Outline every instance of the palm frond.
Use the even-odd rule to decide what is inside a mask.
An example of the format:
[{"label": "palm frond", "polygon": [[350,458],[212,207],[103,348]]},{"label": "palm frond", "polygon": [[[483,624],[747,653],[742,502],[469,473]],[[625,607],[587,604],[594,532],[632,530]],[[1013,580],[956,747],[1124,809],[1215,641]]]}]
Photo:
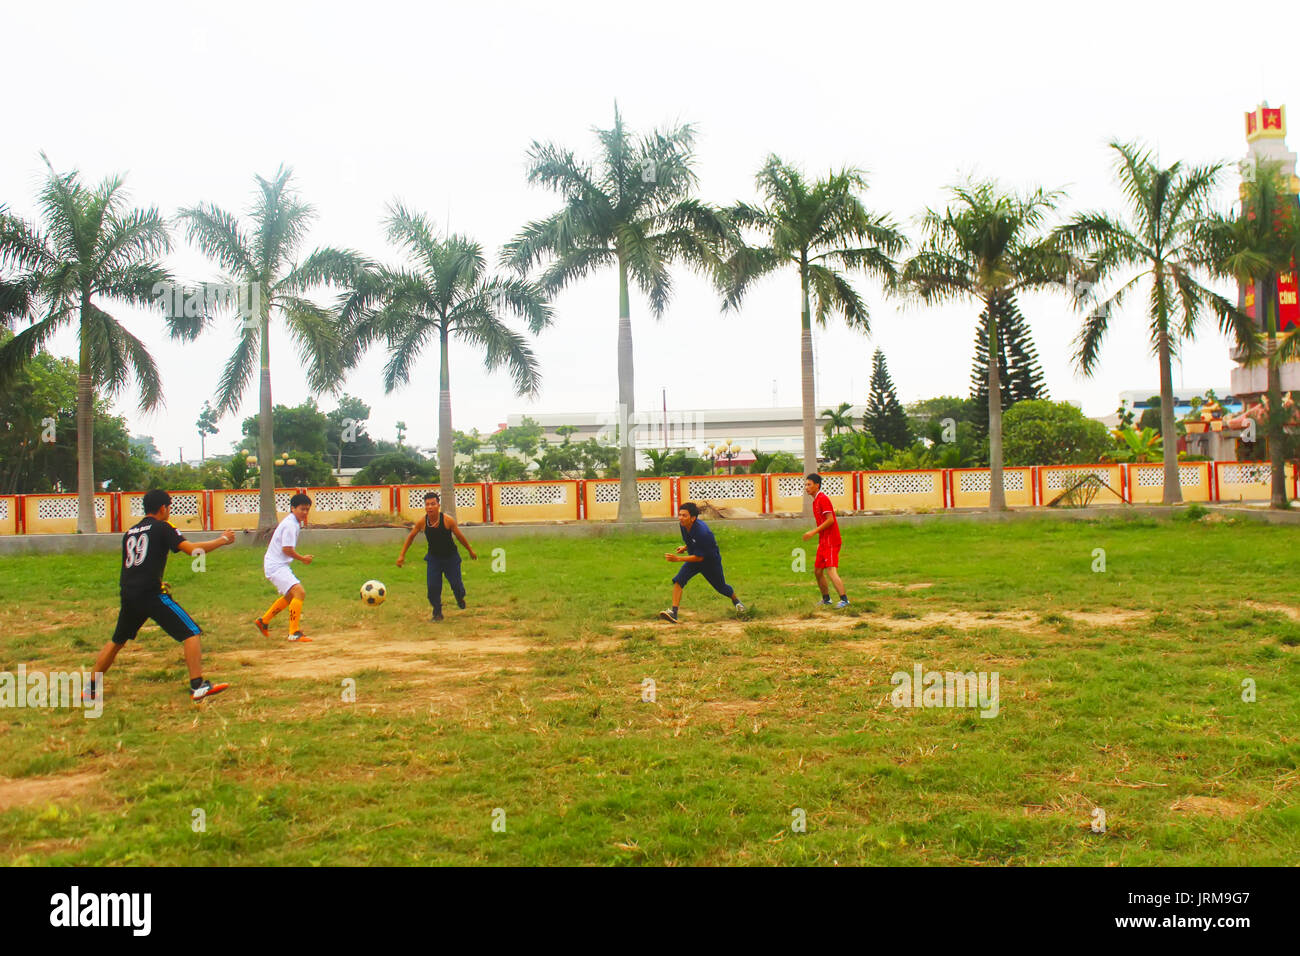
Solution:
[{"label": "palm frond", "polygon": [[971,296],[976,288],[972,265],[966,260],[933,245],[922,249],[906,262],[900,272],[899,285],[926,304],[931,305]]},{"label": "palm frond", "polygon": [[228,212],[212,204],[202,203],[196,206],[184,208],[176,216],[183,225],[188,239],[196,245],[204,254],[213,259],[227,272],[250,281],[260,277],[261,270],[255,261],[251,238],[246,234],[236,218]]},{"label": "palm frond", "polygon": [[850,327],[865,332],[870,333],[870,316],[865,302],[844,276],[835,271],[819,265],[810,265],[808,269],[810,284],[815,296],[814,314],[819,324],[824,324],[828,315],[835,314],[841,315]]},{"label": "palm frond", "polygon": [[276,282],[273,289],[275,295],[299,296],[318,286],[326,285],[344,288],[352,287],[375,264],[364,256],[352,250],[343,250],[327,247],[315,250]]},{"label": "palm frond", "polygon": [[73,311],[62,303],[60,308],[17,333],[0,347],[0,389],[9,387],[17,374],[36,354],[51,336],[74,315]]},{"label": "palm frond", "polygon": [[264,281],[269,283],[291,260],[315,219],[315,209],[301,198],[291,185],[292,169],[281,165],[271,179],[254,176],[260,192],[255,197],[252,216],[258,227],[254,241],[254,260],[264,272]]},{"label": "palm frond", "polygon": [[260,322],[245,325],[233,351],[222,370],[213,406],[219,417],[234,412],[258,365],[261,331]]},{"label": "palm frond", "polygon": [[593,246],[576,248],[556,257],[543,271],[538,278],[537,283],[545,295],[552,296],[578,280],[587,277],[601,267],[614,264],[617,260],[614,252],[607,248]]},{"label": "palm frond", "polygon": [[337,316],[333,311],[297,296],[282,296],[277,303],[285,319],[288,332],[297,346],[309,387],[315,392],[336,393],[342,385],[345,362]]},{"label": "palm frond", "polygon": [[553,310],[544,291],[539,285],[515,278],[491,279],[482,286],[483,293],[494,300],[497,307],[522,318],[531,332],[536,335],[550,326],[554,318]]},{"label": "palm frond", "polygon": [[653,314],[657,317],[661,317],[672,294],[672,282],[663,253],[654,237],[648,234],[642,223],[628,222],[620,223],[616,231],[617,246],[632,278],[647,297]]},{"label": "palm frond", "polygon": [[577,160],[573,152],[549,143],[534,141],[529,150],[528,157],[529,161],[527,179],[530,184],[538,184],[558,192],[568,200],[587,200],[601,191],[594,182],[593,172],[590,166]]},{"label": "palm frond", "polygon": [[171,239],[164,220],[157,208],[153,207],[147,210],[135,209],[129,211],[123,218],[112,217],[106,222],[95,263],[90,267],[93,273],[116,270],[143,259],[148,261],[171,251]]},{"label": "palm frond", "polygon": [[468,321],[469,316],[460,316],[458,323],[459,336],[482,349],[485,354],[485,366],[491,371],[505,366],[511,377],[516,393],[522,396],[533,396],[540,390],[541,382],[540,366],[526,340],[495,317],[490,310],[482,310],[473,316],[473,321]]},{"label": "palm frond", "polygon": [[416,257],[428,268],[435,269],[438,253],[438,242],[436,231],[426,215],[412,211],[398,201],[389,204],[385,225],[389,241],[396,244],[410,255]]},{"label": "palm frond", "polygon": [[0,214],[0,268],[11,269],[28,272],[47,272],[57,266],[60,260],[50,245],[49,239],[35,226],[11,214]]},{"label": "palm frond", "polygon": [[383,373],[386,392],[391,393],[409,380],[410,372],[429,337],[437,331],[432,323],[409,323],[389,342],[389,358]]},{"label": "palm frond", "polygon": [[1102,343],[1109,326],[1109,322],[1129,294],[1137,287],[1144,275],[1139,275],[1131,278],[1109,297],[1103,300],[1090,290],[1086,292],[1080,291],[1075,298],[1075,307],[1093,306],[1085,316],[1084,324],[1074,340],[1075,348],[1073,357],[1076,367],[1084,377],[1091,375],[1096,369]]},{"label": "palm frond", "polygon": [[140,392],[139,409],[143,412],[153,411],[163,406],[162,384],[156,363],[144,343],[119,323],[115,323],[125,357],[131,367]]}]

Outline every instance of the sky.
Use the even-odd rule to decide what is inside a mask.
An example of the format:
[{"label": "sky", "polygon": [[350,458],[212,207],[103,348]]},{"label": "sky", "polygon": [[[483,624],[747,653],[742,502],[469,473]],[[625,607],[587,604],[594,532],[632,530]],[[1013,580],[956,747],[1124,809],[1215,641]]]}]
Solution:
[{"label": "sky", "polygon": [[[1033,3],[577,3],[228,2],[218,5],[47,2],[0,7],[7,74],[24,80],[7,99],[0,151],[0,203],[33,218],[45,152],[59,172],[76,168],[89,182],[122,172],[134,203],[172,216],[180,207],[208,201],[241,215],[252,200],[255,174],[270,177],[282,162],[319,216],[302,249],[333,244],[397,265],[381,225],[387,204],[397,199],[482,244],[491,261],[523,224],[557,210],[558,197],[526,182],[527,149],[537,139],[595,156],[594,128],[610,125],[615,101],[634,131],[686,122],[695,125],[699,198],[717,203],[756,199],[754,175],[771,152],[815,175],[850,165],[867,172],[866,207],[892,215],[914,242],[923,210],[943,207],[949,186],[976,175],[1022,191],[1040,186],[1065,191],[1058,215],[1124,208],[1113,175],[1112,139],[1143,141],[1166,163],[1237,162],[1246,151],[1243,114],[1262,100],[1300,110],[1300,70],[1241,54],[1251,24],[1295,24],[1293,4],[1263,1],[1238,18],[1224,4],[1115,2],[1068,5]],[[707,281],[678,268],[673,301],[659,321],[635,291],[632,302],[637,407],[681,409],[789,406],[799,402],[799,305],[796,273],[780,272],[754,287],[740,311],[725,314]],[[617,276],[611,268],[557,295],[554,324],[532,343],[545,379],[535,399],[517,398],[506,374],[488,374],[474,350],[452,346],[453,427],[491,432],[511,413],[605,411],[616,399]],[[874,348],[882,349],[901,400],[967,393],[979,305],[904,306],[863,277],[855,281],[872,311],[869,336],[832,324],[816,331],[817,409],[865,401]],[[1022,300],[1052,398],[1077,402],[1094,418],[1114,412],[1121,390],[1157,388],[1158,376],[1137,297],[1114,318],[1098,371],[1088,380],[1074,372],[1072,342],[1081,321],[1061,294],[1040,294]],[[238,320],[227,320],[188,346],[167,340],[158,314],[111,304],[109,310],[149,345],[162,370],[166,408],[141,415],[130,389],[114,402],[134,435],[151,435],[165,460],[198,458],[196,420],[235,341]],[[381,351],[372,352],[341,386],[371,404],[370,435],[394,440],[396,421],[407,423],[409,445],[436,445],[438,355],[430,348],[406,387],[384,394]],[[1208,318],[1174,370],[1174,386],[1228,388],[1227,342]],[[272,335],[273,401],[293,405],[310,397],[293,344],[277,331]],[[217,280],[217,269],[177,231],[167,265],[183,280]],[[256,380],[207,445],[208,454],[232,450],[258,401]],[[1225,210],[1236,196],[1239,173],[1224,175],[1220,201]],[[53,352],[75,355],[71,330],[54,339]]]}]

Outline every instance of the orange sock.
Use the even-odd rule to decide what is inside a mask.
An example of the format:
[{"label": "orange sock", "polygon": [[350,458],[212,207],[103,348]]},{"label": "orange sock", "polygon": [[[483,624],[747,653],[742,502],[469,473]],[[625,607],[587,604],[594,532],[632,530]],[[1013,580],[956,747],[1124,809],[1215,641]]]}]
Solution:
[{"label": "orange sock", "polygon": [[303,602],[301,599],[294,599],[289,602],[290,625],[290,634],[297,633],[300,631],[301,617]]},{"label": "orange sock", "polygon": [[269,622],[279,613],[289,606],[290,602],[284,597],[280,596],[262,616],[261,620],[265,623]]}]

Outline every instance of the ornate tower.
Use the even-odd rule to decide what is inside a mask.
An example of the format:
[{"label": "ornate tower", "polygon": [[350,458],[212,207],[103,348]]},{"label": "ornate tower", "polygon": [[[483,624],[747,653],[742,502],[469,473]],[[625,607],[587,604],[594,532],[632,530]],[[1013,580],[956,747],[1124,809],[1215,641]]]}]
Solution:
[{"label": "ornate tower", "polygon": [[[1245,114],[1246,138],[1248,149],[1242,168],[1244,176],[1249,177],[1260,161],[1279,162],[1289,183],[1292,196],[1300,196],[1300,179],[1297,175],[1297,154],[1286,147],[1286,107],[1273,108],[1262,104],[1254,110]],[[1263,365],[1247,367],[1240,364],[1240,355],[1234,347],[1231,356],[1238,364],[1231,370],[1231,388],[1234,395],[1248,405],[1267,390],[1266,370]],[[1294,267],[1290,272],[1278,278],[1279,333],[1300,326],[1300,304],[1297,300],[1297,273]],[[1262,327],[1263,319],[1255,304],[1261,300],[1262,283],[1239,287],[1239,306]],[[1300,362],[1289,362],[1280,368],[1282,391],[1300,390]]]}]

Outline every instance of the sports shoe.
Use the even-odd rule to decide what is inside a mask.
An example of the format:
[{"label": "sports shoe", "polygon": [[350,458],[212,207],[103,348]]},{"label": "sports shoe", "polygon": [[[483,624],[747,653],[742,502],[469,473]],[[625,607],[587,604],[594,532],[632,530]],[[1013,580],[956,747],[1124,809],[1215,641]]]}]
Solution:
[{"label": "sports shoe", "polygon": [[307,637],[303,632],[299,631],[289,635],[288,640],[292,642],[304,643],[311,642],[312,638]]},{"label": "sports shoe", "polygon": [[835,608],[840,609],[847,608],[850,603],[847,598],[843,598],[834,605]]},{"label": "sports shoe", "polygon": [[435,610],[432,614],[431,620],[434,622],[442,622],[444,618],[443,614],[439,611]]},{"label": "sports shoe", "polygon": [[832,603],[828,596],[827,598],[824,598],[816,603],[815,607],[831,607]]},{"label": "sports shoe", "polygon": [[227,689],[230,685],[226,683],[213,684],[209,681],[205,679],[199,687],[191,690],[191,699],[195,702],[199,702],[207,698],[220,693]]},{"label": "sports shoe", "polygon": [[271,633],[266,623],[259,617],[253,622],[264,637],[270,637]]},{"label": "sports shoe", "polygon": [[102,686],[93,688],[88,687],[84,689],[81,698],[84,704],[94,704],[98,700],[102,698]]},{"label": "sports shoe", "polygon": [[659,618],[674,624],[678,623],[678,616],[673,610],[664,610],[659,613]]},{"label": "sports shoe", "polygon": [[733,605],[734,609],[736,613],[744,613],[746,610],[746,606],[738,602]]},{"label": "sports shoe", "polygon": [[459,609],[466,609],[466,603],[465,598],[461,597],[456,599],[456,602]]}]

